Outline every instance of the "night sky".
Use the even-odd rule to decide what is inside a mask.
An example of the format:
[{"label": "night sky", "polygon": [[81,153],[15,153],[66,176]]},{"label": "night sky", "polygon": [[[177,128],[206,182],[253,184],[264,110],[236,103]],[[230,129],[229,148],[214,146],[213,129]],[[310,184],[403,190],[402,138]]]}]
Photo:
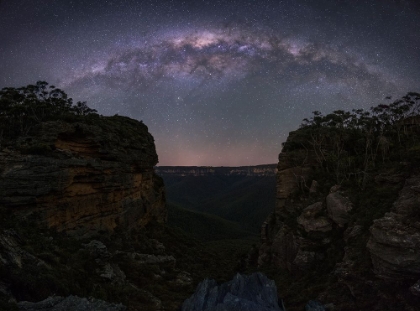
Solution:
[{"label": "night sky", "polygon": [[274,163],[289,132],[298,128],[302,120],[316,110],[326,113],[339,109],[367,108],[387,101],[386,96],[397,98],[411,91],[420,92],[420,1],[359,1],[355,0],[307,1],[176,1],[2,0],[0,4],[0,88],[11,86],[18,87],[44,80],[62,89],[74,99],[83,101],[103,115],[124,115],[144,121],[155,139],[160,165],[195,165],[232,166]]}]

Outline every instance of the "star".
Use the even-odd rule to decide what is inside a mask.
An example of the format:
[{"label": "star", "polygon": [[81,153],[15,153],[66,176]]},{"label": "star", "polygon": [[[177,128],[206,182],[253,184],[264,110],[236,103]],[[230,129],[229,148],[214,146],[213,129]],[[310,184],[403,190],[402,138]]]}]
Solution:
[{"label": "star", "polygon": [[319,110],[325,113],[339,109],[366,108],[378,104],[388,95],[397,98],[410,91],[419,91],[420,69],[415,65],[420,57],[420,11],[417,2],[375,1],[360,3],[297,0],[245,2],[159,1],[61,1],[19,0],[0,3],[0,87],[13,86],[17,87],[44,80],[61,88],[76,100],[84,101],[103,115],[119,114],[143,120],[154,137],[161,165],[251,165],[275,162],[288,133],[298,128],[302,119],[310,116],[312,111]]}]

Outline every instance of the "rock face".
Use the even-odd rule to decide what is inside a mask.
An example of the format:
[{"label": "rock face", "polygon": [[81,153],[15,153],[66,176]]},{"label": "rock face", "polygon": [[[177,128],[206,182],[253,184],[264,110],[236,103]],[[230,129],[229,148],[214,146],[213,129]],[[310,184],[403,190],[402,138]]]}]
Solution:
[{"label": "rock face", "polygon": [[82,298],[75,296],[62,297],[58,296],[50,297],[42,301],[36,303],[23,301],[18,303],[19,311],[60,311],[64,310],[83,311],[124,311],[128,309],[121,304],[115,304],[106,302],[102,300],[91,298]]},{"label": "rock face", "polygon": [[[19,232],[12,229],[0,230],[0,310],[17,310],[17,303],[20,310],[81,310],[114,310],[126,310],[125,305],[131,310],[177,310],[182,302],[191,292],[194,280],[190,273],[179,269],[173,256],[168,254],[164,245],[157,240],[146,237],[146,230],[157,226],[149,226],[135,239],[126,240],[123,244],[121,238],[111,241],[108,234],[95,236],[99,238],[105,237],[104,241],[87,238],[82,240],[63,234],[56,234],[49,230],[44,230],[44,233],[31,232]],[[182,297],[160,299],[161,288],[172,289],[178,293],[184,291],[186,295]],[[144,288],[144,284],[153,283],[152,289]],[[125,238],[128,234],[112,234]],[[113,304],[106,301],[118,301],[122,304]],[[48,236],[45,232],[50,232],[54,236]],[[102,301],[90,297],[100,298],[106,300]]]},{"label": "rock face", "polygon": [[153,172],[153,166],[158,163],[153,138],[148,132],[147,127],[141,122],[127,118],[116,117],[100,117],[92,125],[78,122],[70,123],[61,121],[40,123],[33,136],[20,138],[15,145],[0,150],[0,204],[46,227],[81,236],[101,231],[112,231],[118,227],[127,230],[140,224],[145,224],[154,219],[160,222],[165,222],[166,214],[163,181]]},{"label": "rock face", "polygon": [[309,301],[307,305],[305,307],[305,311],[323,311],[327,310],[325,308],[320,302],[316,301]]},{"label": "rock face", "polygon": [[352,209],[352,204],[348,198],[344,197],[340,192],[334,192],[329,194],[326,198],[326,203],[329,217],[340,227],[344,227],[344,226],[348,221],[350,216],[349,213]]},{"label": "rock face", "polygon": [[[302,292],[312,286],[319,286],[317,292],[305,298],[314,299],[335,304],[339,310],[381,310],[388,309],[415,310],[420,302],[420,174],[417,160],[398,163],[391,163],[371,170],[371,174],[363,187],[345,182],[341,185],[333,185],[333,178],[328,177],[326,170],[321,168],[318,156],[312,154],[310,148],[301,148],[300,136],[292,132],[279,158],[277,178],[277,194],[275,211],[267,218],[261,229],[261,245],[252,262],[261,267],[269,267],[281,271],[293,279],[296,284],[303,282]],[[318,280],[328,277],[336,279],[336,284],[332,285]],[[307,310],[318,310],[315,304],[306,306]],[[328,146],[322,146],[323,155],[328,155]],[[302,302],[297,309],[305,307]]]},{"label": "rock face", "polygon": [[[302,189],[311,187],[310,175],[312,174],[314,168],[319,165],[316,158],[316,155],[307,150],[301,150],[292,153],[286,152],[279,153],[279,161],[277,167],[277,198],[276,209],[279,209],[284,206],[286,200]],[[290,132],[287,141],[287,143],[299,144],[299,137],[296,130],[295,132]],[[315,191],[316,185],[313,186],[313,191]]]},{"label": "rock face", "polygon": [[125,283],[126,279],[125,273],[121,270],[117,264],[111,262],[112,255],[108,251],[106,245],[101,242],[96,240],[93,240],[88,243],[83,245],[84,248],[88,250],[90,258],[94,260],[97,266],[97,269],[95,269],[96,274],[103,279],[110,282],[115,285],[119,284],[120,285]]},{"label": "rock face", "polygon": [[[294,220],[295,225],[299,224],[306,232],[318,232],[317,237],[323,237],[323,233],[331,230],[331,220],[326,217],[326,211],[325,204],[320,202],[298,209],[290,206],[291,198],[304,189],[310,190],[312,184],[317,184],[309,179],[314,169],[318,164],[314,155],[307,153],[305,149],[300,152],[294,153],[284,152],[280,153],[277,168],[277,172],[276,203],[275,212],[269,216],[262,226],[261,235],[262,244],[259,252],[258,265],[271,265],[289,270],[306,270],[310,268],[315,259],[323,258],[323,254],[314,252],[314,243],[310,239],[306,239],[299,235],[291,228],[290,223],[285,222],[285,218],[290,214],[297,216]],[[295,132],[291,132],[288,139],[289,142],[295,139]]]},{"label": "rock face", "polygon": [[236,275],[233,280],[218,286],[214,280],[207,279],[199,284],[194,294],[183,303],[181,310],[184,311],[253,311],[257,310],[264,311],[280,311],[284,310],[278,304],[277,290],[274,281],[270,280],[261,273],[255,273],[249,276]]},{"label": "rock face", "polygon": [[2,232],[0,232],[0,267],[5,266],[9,268],[14,267],[22,268],[23,262],[28,261],[35,263],[38,266],[46,266],[45,262],[44,262],[23,249],[20,244],[22,238],[13,230],[5,230]]},{"label": "rock face", "polygon": [[327,232],[332,230],[332,226],[331,221],[328,217],[323,216],[319,216],[323,209],[323,202],[317,202],[305,208],[302,213],[297,219],[298,224],[304,227],[304,228],[307,233],[316,232]]},{"label": "rock face", "polygon": [[415,280],[420,279],[420,214],[419,210],[420,206],[420,176],[414,176],[407,180],[397,200],[393,205],[394,209],[392,212],[386,213],[384,217],[376,220],[370,229],[371,235],[367,246],[372,258],[373,267],[376,275],[382,278],[388,279]]}]

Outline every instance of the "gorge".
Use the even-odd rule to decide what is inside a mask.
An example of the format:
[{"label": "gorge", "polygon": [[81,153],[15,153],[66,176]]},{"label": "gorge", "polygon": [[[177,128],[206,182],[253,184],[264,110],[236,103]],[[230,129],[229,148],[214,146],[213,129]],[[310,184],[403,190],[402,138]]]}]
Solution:
[{"label": "gorge", "polygon": [[[185,230],[186,226],[192,227],[195,220],[193,216],[200,216],[211,215],[214,220],[219,220],[218,224],[213,224],[220,229],[213,229],[207,235],[209,239],[212,235],[216,236],[221,228],[227,226],[240,229],[236,233],[232,231],[232,236],[253,235],[259,234],[261,226],[268,214],[273,211],[275,202],[275,184],[276,164],[239,167],[165,167],[157,166],[154,171],[164,179],[170,224],[173,221]],[[199,236],[204,236],[203,227],[195,232]],[[184,215],[183,219],[179,218]]]},{"label": "gorge", "polygon": [[[239,167],[159,167],[153,137],[142,122],[120,116],[104,117],[93,112],[81,113],[71,105],[60,106],[62,102],[51,99],[51,110],[41,119],[31,117],[31,113],[41,115],[45,108],[37,106],[29,113],[18,115],[9,113],[12,89],[2,93],[0,168],[0,310],[57,310],[66,306],[82,311],[88,305],[99,310],[181,310],[205,310],[226,310],[227,306],[234,304],[239,308],[264,305],[267,310],[415,310],[420,302],[420,212],[420,130],[418,117],[394,117],[406,105],[418,107],[420,95],[412,93],[390,108],[380,107],[369,116],[360,111],[351,113],[337,111],[325,116],[317,113],[297,130],[290,133],[279,156],[279,164]],[[31,127],[12,127],[20,122]]]}]

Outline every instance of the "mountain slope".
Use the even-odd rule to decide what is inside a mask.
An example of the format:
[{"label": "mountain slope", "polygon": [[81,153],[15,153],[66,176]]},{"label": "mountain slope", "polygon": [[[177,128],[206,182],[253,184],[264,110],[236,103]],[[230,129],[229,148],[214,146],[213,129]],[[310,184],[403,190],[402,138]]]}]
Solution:
[{"label": "mountain slope", "polygon": [[250,230],[258,234],[261,225],[269,213],[271,213],[275,205],[275,176],[233,176],[219,175],[197,176],[175,176],[162,174],[166,189],[167,202],[192,210],[216,215],[229,221],[239,223],[243,229]]},{"label": "mountain slope", "polygon": [[257,236],[252,232],[243,230],[240,225],[234,222],[228,221],[215,215],[200,212],[186,209],[176,205],[171,204],[167,204],[168,212],[168,225],[170,226],[179,228],[189,235],[197,239],[207,241],[213,241],[225,239],[242,239]]}]

